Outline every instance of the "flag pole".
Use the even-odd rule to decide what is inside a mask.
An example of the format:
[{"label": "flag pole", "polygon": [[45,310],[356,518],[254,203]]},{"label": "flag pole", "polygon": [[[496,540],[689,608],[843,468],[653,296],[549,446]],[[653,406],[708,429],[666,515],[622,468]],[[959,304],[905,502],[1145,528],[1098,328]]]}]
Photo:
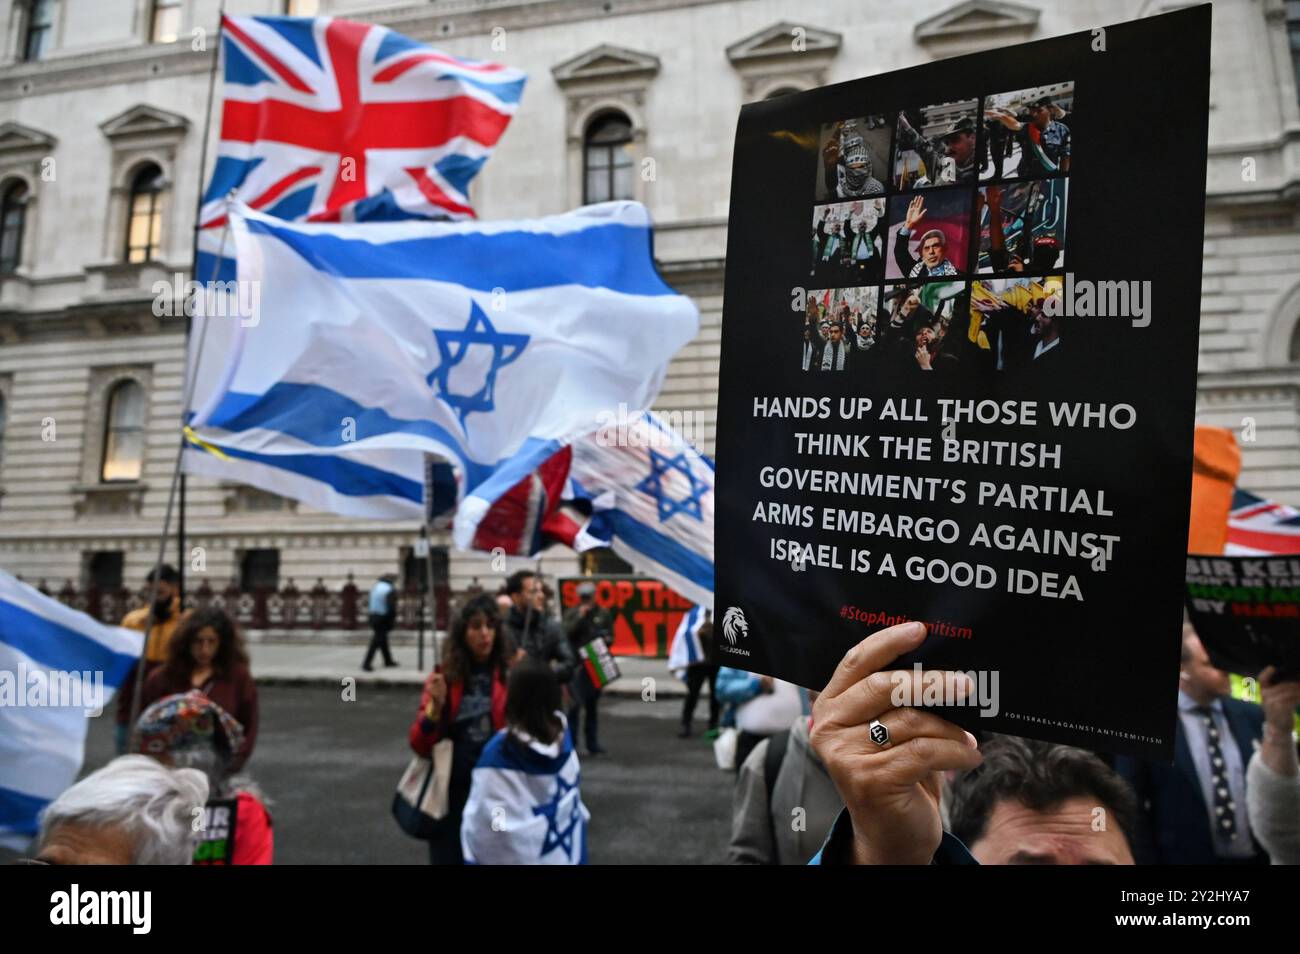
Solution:
[{"label": "flag pole", "polygon": [[420,530],[425,566],[424,594],[421,605],[421,612],[418,630],[418,652],[417,669],[422,672],[424,668],[424,636],[423,619],[425,607],[429,607],[430,624],[429,628],[433,667],[440,665],[440,655],[436,625],[436,599],[434,591],[434,578],[431,543],[434,499],[433,478],[433,470],[435,463],[432,455],[426,453],[424,457],[424,520]]},{"label": "flag pole", "polygon": [[[430,608],[430,640],[433,665],[437,667],[440,663],[440,654],[436,624],[436,597],[434,591],[434,573],[432,563],[431,534],[431,519],[426,515],[426,521],[421,530],[421,535],[424,546],[425,574],[425,600]],[[424,642],[423,619],[421,619],[421,627],[419,633],[419,654],[418,669],[423,672]]]},{"label": "flag pole", "polygon": [[[149,639],[155,623],[155,610],[174,503],[179,489],[181,506],[178,528],[178,591],[183,604],[184,595],[185,537],[184,510],[184,476],[181,469],[186,440],[182,433],[174,464],[156,560],[153,569],[140,659],[137,663],[128,726],[133,728],[139,717]],[[216,43],[209,72],[204,129],[200,147],[198,189],[192,244],[192,272],[197,267],[199,219],[203,199],[206,170],[206,155],[209,141],[216,72],[220,59],[220,39],[224,16],[225,0],[220,1]],[[184,384],[181,414],[184,427],[195,382],[192,376]],[[187,362],[192,328],[192,316],[187,315],[183,361]],[[200,339],[199,350],[201,355],[204,334]],[[216,278],[216,262],[211,280]]]},{"label": "flag pole", "polygon": [[[204,127],[201,139],[192,244],[191,270],[196,276],[198,263],[200,222],[205,190],[206,162],[212,124],[212,111],[215,95],[215,81],[220,58],[221,40],[224,23],[224,12],[226,0],[220,0],[218,11],[218,23],[208,78]],[[187,477],[182,469],[179,478],[179,499],[177,551],[178,588],[183,607],[185,596],[185,569],[189,559],[186,544],[186,499]],[[184,356],[187,363],[193,328],[193,315],[187,315],[186,319]],[[187,400],[182,408],[182,427],[188,422],[189,404]],[[213,269],[208,281],[209,285],[217,276],[218,263],[214,262]],[[180,439],[181,456],[183,457],[186,442],[183,430]]]}]

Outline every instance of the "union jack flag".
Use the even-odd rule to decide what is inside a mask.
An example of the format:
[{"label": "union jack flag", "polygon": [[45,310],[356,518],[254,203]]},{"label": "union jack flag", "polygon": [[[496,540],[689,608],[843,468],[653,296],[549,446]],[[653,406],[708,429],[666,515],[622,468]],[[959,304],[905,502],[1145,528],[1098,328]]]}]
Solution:
[{"label": "union jack flag", "polygon": [[525,74],[498,64],[457,59],[381,26],[330,18],[225,16],[222,21],[224,99],[218,156],[202,207],[198,279],[207,280],[216,266],[219,280],[233,279],[233,259],[213,264],[212,256],[221,254],[219,231],[225,220],[225,201],[232,191],[251,207],[287,220],[357,221],[417,218],[462,219],[475,217],[467,195],[469,182],[487,159],[520,102]]},{"label": "union jack flag", "polygon": [[1270,501],[1238,488],[1234,493],[1228,524],[1228,537],[1225,553],[1235,555],[1300,554],[1300,511],[1287,505]]}]

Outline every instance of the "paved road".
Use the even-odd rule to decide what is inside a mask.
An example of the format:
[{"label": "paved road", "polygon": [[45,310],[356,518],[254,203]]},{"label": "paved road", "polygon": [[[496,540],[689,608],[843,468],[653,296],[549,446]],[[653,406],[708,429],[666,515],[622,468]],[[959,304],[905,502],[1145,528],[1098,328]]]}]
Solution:
[{"label": "paved road", "polygon": [[[277,863],[324,864],[426,863],[425,843],[407,838],[389,815],[393,788],[410,755],[405,736],[419,693],[410,688],[359,687],[356,702],[342,702],[338,689],[312,686],[265,686],[260,689],[261,727],[250,771],[273,801]],[[721,863],[729,834],[731,776],[714,767],[710,745],[699,739],[676,739],[680,699],[649,703],[634,699],[603,699],[602,742],[611,754],[582,760],[584,800],[591,812],[590,858],[593,863]],[[87,748],[87,771],[113,757],[111,717],[92,721]]]}]

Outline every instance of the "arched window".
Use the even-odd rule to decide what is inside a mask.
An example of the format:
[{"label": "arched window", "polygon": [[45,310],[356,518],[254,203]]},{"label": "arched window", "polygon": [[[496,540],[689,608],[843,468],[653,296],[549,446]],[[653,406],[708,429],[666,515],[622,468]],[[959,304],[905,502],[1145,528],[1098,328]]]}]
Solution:
[{"label": "arched window", "polygon": [[152,14],[150,40],[154,43],[174,43],[178,38],[180,30],[182,0],[154,0]]},{"label": "arched window", "polygon": [[619,113],[611,113],[598,118],[588,127],[585,138],[584,163],[584,204],[621,199],[630,199],[634,197],[633,176],[633,157],[628,147],[632,141],[632,127],[627,117]]},{"label": "arched window", "polygon": [[28,0],[26,12],[26,18],[24,26],[22,56],[24,61],[33,62],[41,59],[48,48],[52,33],[54,0]]},{"label": "arched window", "polygon": [[142,471],[146,401],[143,387],[135,381],[125,380],[114,385],[108,396],[101,480],[105,482],[138,480]]},{"label": "arched window", "polygon": [[133,263],[141,263],[154,260],[160,249],[162,214],[162,193],[165,183],[162,172],[156,164],[148,163],[141,167],[132,179],[128,207],[128,223],[126,241],[126,261]]},{"label": "arched window", "polygon": [[22,244],[28,198],[28,187],[21,181],[15,181],[5,186],[0,197],[0,275],[12,274],[21,263]]}]

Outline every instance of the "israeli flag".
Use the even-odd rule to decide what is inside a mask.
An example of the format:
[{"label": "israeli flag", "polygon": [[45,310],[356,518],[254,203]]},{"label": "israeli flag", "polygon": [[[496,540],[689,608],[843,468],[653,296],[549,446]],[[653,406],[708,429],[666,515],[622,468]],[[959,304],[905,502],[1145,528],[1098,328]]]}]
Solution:
[{"label": "israeli flag", "polygon": [[653,411],[632,415],[629,424],[602,428],[573,444],[567,499],[587,501],[593,514],[573,544],[578,550],[607,545],[637,570],[656,577],[696,604],[712,609],[714,581],[714,464]]},{"label": "israeli flag", "polygon": [[39,813],[75,780],[82,766],[88,715],[101,713],[142,652],[143,633],[101,624],[0,570],[0,844],[22,851],[37,833]]},{"label": "israeli flag", "polygon": [[185,471],[244,482],[342,515],[422,520],[425,454],[438,455],[454,466],[459,502],[452,536],[465,549],[492,502],[568,442],[594,429],[600,413],[621,404],[646,408],[658,393],[670,358],[698,332],[698,313],[691,300],[667,287],[653,266],[649,213],[638,203],[616,201],[538,220],[513,222],[314,224],[287,222],[234,204],[230,217],[238,258],[238,293],[221,300],[232,314],[202,316],[195,322],[190,361],[195,387]]},{"label": "israeli flag", "polygon": [[587,863],[586,832],[590,814],[580,797],[580,766],[563,713],[555,713],[565,728],[558,740],[546,746],[518,730],[502,729],[487,743],[472,773],[471,791],[462,816],[461,838],[464,860],[470,864],[515,865],[570,865]]},{"label": "israeli flag", "polygon": [[679,679],[685,680],[686,671],[690,666],[704,661],[704,654],[699,635],[700,630],[706,622],[706,608],[698,604],[682,618],[671,642],[666,667]]}]

